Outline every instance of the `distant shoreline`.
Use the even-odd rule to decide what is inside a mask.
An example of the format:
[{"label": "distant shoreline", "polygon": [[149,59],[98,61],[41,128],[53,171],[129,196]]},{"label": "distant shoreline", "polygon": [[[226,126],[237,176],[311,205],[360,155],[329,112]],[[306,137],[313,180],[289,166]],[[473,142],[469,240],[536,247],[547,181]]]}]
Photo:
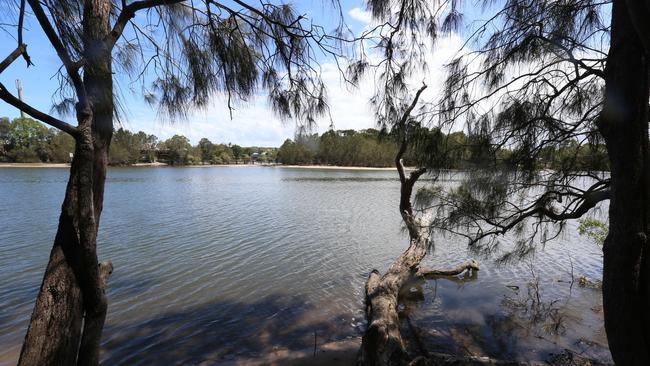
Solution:
[{"label": "distant shoreline", "polygon": [[392,171],[397,169],[394,167],[374,167],[352,166],[342,166],[320,165],[274,165],[270,167],[284,168],[307,169],[314,169],[337,170],[378,170],[382,171],[385,170]]},{"label": "distant shoreline", "polygon": [[[380,171],[392,171],[396,169],[393,167],[374,167],[352,166],[311,165],[288,165],[274,164],[270,165],[250,164],[226,164],[204,165],[182,165],[174,166],[163,163],[155,162],[157,163],[139,163],[127,166],[110,166],[113,167],[190,167],[194,168],[227,167],[239,167],[237,168],[252,167],[280,168],[325,170],[357,170]],[[64,163],[0,163],[0,168],[70,168],[70,164]]]},{"label": "distant shoreline", "polygon": [[69,168],[71,164],[63,163],[0,163],[0,168]]}]

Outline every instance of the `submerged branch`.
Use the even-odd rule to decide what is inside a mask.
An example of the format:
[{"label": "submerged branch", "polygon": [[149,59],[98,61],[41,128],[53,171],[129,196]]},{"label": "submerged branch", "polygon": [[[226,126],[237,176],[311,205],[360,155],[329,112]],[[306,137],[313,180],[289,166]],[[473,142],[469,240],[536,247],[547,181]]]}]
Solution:
[{"label": "submerged branch", "polygon": [[416,276],[420,277],[437,276],[452,276],[461,274],[466,271],[479,271],[479,264],[477,260],[471,259],[453,268],[441,270],[426,268],[421,268],[416,272]]}]

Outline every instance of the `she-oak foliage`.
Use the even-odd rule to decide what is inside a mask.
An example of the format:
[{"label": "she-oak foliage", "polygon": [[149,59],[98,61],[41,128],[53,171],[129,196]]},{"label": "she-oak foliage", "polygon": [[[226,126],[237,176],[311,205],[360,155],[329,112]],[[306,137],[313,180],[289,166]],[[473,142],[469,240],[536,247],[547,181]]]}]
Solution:
[{"label": "she-oak foliage", "polygon": [[[650,256],[647,249],[650,230],[650,163],[648,144],[648,124],[650,29],[646,22],[650,14],[650,2],[626,0],[571,0],[555,1],[519,0],[479,2],[482,21],[475,22],[463,31],[464,47],[448,64],[442,98],[430,101],[415,119],[423,124],[430,123],[446,131],[464,129],[476,158],[476,169],[463,173],[461,183],[452,188],[430,187],[418,194],[420,210],[434,210],[432,229],[467,236],[471,247],[480,252],[493,253],[500,250],[502,260],[521,258],[533,252],[537,246],[559,235],[566,221],[583,217],[599,207],[600,202],[609,201],[609,231],[604,244],[603,295],[605,322],[609,345],[614,361],[622,365],[644,365],[650,363],[650,314]],[[405,83],[419,64],[426,38],[436,39],[425,34],[439,22],[451,30],[462,20],[459,1],[447,1],[432,6],[430,2],[414,0],[394,1],[369,1],[369,7],[380,26],[380,49],[384,50],[384,58],[375,64],[383,81],[376,98],[379,114],[395,122],[395,95],[402,96],[417,87],[417,79],[409,89]],[[502,248],[497,238],[508,232],[517,232],[521,239],[512,247]],[[370,68],[369,63],[361,63],[352,70],[356,75]],[[559,167],[551,170],[543,161],[560,161]],[[575,146],[575,155],[556,156]],[[609,167],[612,173],[606,174],[592,167]],[[583,166],[577,162],[585,158],[592,162]]]},{"label": "she-oak foliage", "polygon": [[[125,85],[144,96],[145,100],[157,106],[162,116],[174,119],[185,117],[191,108],[205,108],[213,97],[224,96],[231,111],[236,103],[256,95],[258,91],[267,90],[270,104],[279,115],[309,125],[327,109],[325,88],[320,76],[318,59],[342,57],[343,44],[350,38],[345,25],[341,20],[332,34],[281,2],[153,0],[17,0],[2,3],[2,28],[6,44],[14,43],[17,47],[0,62],[0,74],[22,57],[28,67],[37,67],[39,60],[32,60],[23,41],[23,32],[42,31],[58,57],[61,67],[55,75],[59,82],[52,111],[65,118],[76,119],[76,123],[70,123],[42,111],[19,99],[0,83],[0,99],[33,117],[72,136],[75,141],[74,157],[53,247],[20,356],[19,365],[95,365],[99,363],[99,346],[107,309],[106,286],[113,264],[98,262],[96,242],[102,208],[109,149],[120,106],[116,84]],[[341,13],[336,1],[332,6]]]}]

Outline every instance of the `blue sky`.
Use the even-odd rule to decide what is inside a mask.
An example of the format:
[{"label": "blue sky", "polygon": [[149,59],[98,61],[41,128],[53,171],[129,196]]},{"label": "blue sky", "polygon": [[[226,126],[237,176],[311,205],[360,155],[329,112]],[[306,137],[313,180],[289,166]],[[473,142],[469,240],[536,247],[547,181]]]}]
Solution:
[{"label": "blue sky", "polygon": [[[116,85],[120,87],[121,99],[126,111],[123,121],[123,127],[135,131],[141,130],[164,139],[176,134],[184,134],[194,143],[204,136],[215,142],[234,143],[246,146],[280,146],[285,139],[293,137],[295,125],[290,121],[281,121],[272,114],[267,105],[265,96],[261,94],[242,105],[237,106],[231,119],[225,104],[225,99],[217,97],[207,110],[192,112],[187,120],[172,122],[159,120],[156,111],[147,105],[140,94],[132,92],[125,86],[125,80],[118,77]],[[43,111],[49,111],[52,104],[52,96],[59,83],[53,77],[61,63],[33,18],[27,18],[24,40],[35,66],[27,69],[22,59],[18,60],[0,75],[0,79],[5,86],[15,92],[14,83],[17,78],[21,80],[25,101]],[[326,60],[323,64],[324,79],[328,87],[332,121],[337,129],[358,129],[374,127],[374,121],[368,102],[373,88],[368,85],[352,92],[342,84],[338,70]],[[346,22],[355,33],[361,32],[368,24],[370,17],[362,0],[341,1]],[[312,17],[316,23],[336,19],[336,13],[322,1],[299,1],[294,3],[300,12]],[[433,55],[431,70],[443,65],[460,46],[460,38],[452,37],[437,47],[442,50]],[[0,53],[6,55],[15,48],[15,40],[4,32],[0,37]],[[17,117],[20,112],[0,100],[0,116]],[[330,126],[329,117],[318,121],[318,129],[322,132]],[[437,84],[441,81],[439,75],[428,75],[429,83]],[[431,87],[429,93],[434,93],[439,89]],[[63,118],[74,124],[73,120],[68,117]]]}]

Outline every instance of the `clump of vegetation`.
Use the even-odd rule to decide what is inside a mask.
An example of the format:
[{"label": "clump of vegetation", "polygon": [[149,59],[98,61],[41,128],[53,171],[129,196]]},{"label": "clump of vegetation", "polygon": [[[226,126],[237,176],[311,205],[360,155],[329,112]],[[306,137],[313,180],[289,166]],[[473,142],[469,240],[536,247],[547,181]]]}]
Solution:
[{"label": "clump of vegetation", "polygon": [[[181,135],[175,135],[161,142],[157,136],[140,131],[136,133],[120,128],[114,132],[108,156],[108,164],[115,166],[126,166],[138,163],[150,163],[159,161],[173,165],[202,164],[224,164],[257,162],[264,163],[275,162],[278,148],[250,147],[243,147],[231,144],[213,144],[208,138],[202,138],[197,145],[192,146],[188,138]],[[75,150],[74,139],[69,135],[54,128],[49,128],[40,122],[30,118],[17,118],[10,121],[7,117],[0,119],[0,161],[15,163],[69,163]]]},{"label": "clump of vegetation", "polygon": [[600,246],[602,246],[604,243],[609,231],[607,224],[599,220],[591,218],[583,218],[578,220],[579,224],[578,228],[578,232],[580,235],[589,237],[593,242]]},{"label": "clump of vegetation", "polygon": [[49,128],[37,121],[30,118],[16,118],[10,121],[7,117],[0,119],[0,161],[33,163],[38,162],[52,162],[61,163],[70,161],[70,155],[74,150],[74,139],[69,135],[54,128]]}]

